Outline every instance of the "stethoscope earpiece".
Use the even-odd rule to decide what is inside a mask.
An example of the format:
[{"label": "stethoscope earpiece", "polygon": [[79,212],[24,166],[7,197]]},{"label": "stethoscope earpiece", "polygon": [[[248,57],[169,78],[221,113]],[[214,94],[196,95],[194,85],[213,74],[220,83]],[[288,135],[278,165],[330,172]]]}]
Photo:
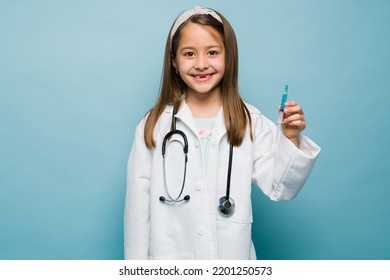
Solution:
[{"label": "stethoscope earpiece", "polygon": [[235,209],[235,203],[233,199],[229,197],[229,198],[228,198],[225,196],[224,196],[219,199],[219,204],[218,208],[221,213],[225,216],[230,216],[234,213]]},{"label": "stethoscope earpiece", "polygon": [[166,202],[170,203],[179,202],[185,201],[186,202],[190,200],[190,196],[189,195],[185,195],[183,199],[177,199],[173,200],[165,198],[164,196],[160,196],[159,199],[162,202]]}]

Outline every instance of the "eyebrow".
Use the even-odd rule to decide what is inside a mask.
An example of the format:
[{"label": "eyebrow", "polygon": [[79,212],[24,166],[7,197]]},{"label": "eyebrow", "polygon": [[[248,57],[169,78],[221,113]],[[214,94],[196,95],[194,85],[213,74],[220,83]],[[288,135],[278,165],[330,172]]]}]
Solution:
[{"label": "eyebrow", "polygon": [[[219,45],[213,45],[205,47],[205,49],[219,48],[223,48],[223,46]],[[178,50],[192,49],[196,49],[196,47],[190,46],[185,46],[183,47],[182,47]]]}]

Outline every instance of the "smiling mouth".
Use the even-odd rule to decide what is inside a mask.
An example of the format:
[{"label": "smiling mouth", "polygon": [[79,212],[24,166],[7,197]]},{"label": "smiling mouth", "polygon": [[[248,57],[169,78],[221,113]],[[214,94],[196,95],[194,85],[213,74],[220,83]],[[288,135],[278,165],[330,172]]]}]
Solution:
[{"label": "smiling mouth", "polygon": [[214,74],[198,74],[196,75],[190,75],[193,77],[197,80],[200,81],[206,81],[210,79],[213,75]]}]

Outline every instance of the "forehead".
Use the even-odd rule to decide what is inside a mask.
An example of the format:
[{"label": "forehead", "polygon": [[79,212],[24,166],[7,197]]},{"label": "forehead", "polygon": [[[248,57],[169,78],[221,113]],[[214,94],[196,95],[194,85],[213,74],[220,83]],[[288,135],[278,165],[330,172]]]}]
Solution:
[{"label": "forehead", "polygon": [[184,26],[181,32],[179,42],[179,47],[187,46],[191,46],[196,47],[194,46],[211,45],[218,45],[223,47],[223,39],[220,33],[212,27],[190,22]]}]

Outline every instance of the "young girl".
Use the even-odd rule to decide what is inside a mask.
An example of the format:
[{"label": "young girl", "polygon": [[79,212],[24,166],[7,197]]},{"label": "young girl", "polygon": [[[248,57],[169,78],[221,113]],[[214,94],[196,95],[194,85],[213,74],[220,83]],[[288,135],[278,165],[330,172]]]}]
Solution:
[{"label": "young girl", "polygon": [[264,117],[257,108],[241,100],[238,89],[238,54],[235,33],[226,19],[219,13],[210,9],[196,7],[185,12],[178,17],[171,28],[166,45],[161,91],[156,104],[137,126],[129,161],[124,223],[124,250],[126,259],[256,259],[251,236],[252,213],[251,198],[251,184],[256,184],[271,200],[289,200],[297,195],[311,172],[319,152],[319,147],[300,133],[306,126],[304,115],[300,106],[292,101],[286,102],[281,137],[276,141],[277,129],[273,122]]}]

